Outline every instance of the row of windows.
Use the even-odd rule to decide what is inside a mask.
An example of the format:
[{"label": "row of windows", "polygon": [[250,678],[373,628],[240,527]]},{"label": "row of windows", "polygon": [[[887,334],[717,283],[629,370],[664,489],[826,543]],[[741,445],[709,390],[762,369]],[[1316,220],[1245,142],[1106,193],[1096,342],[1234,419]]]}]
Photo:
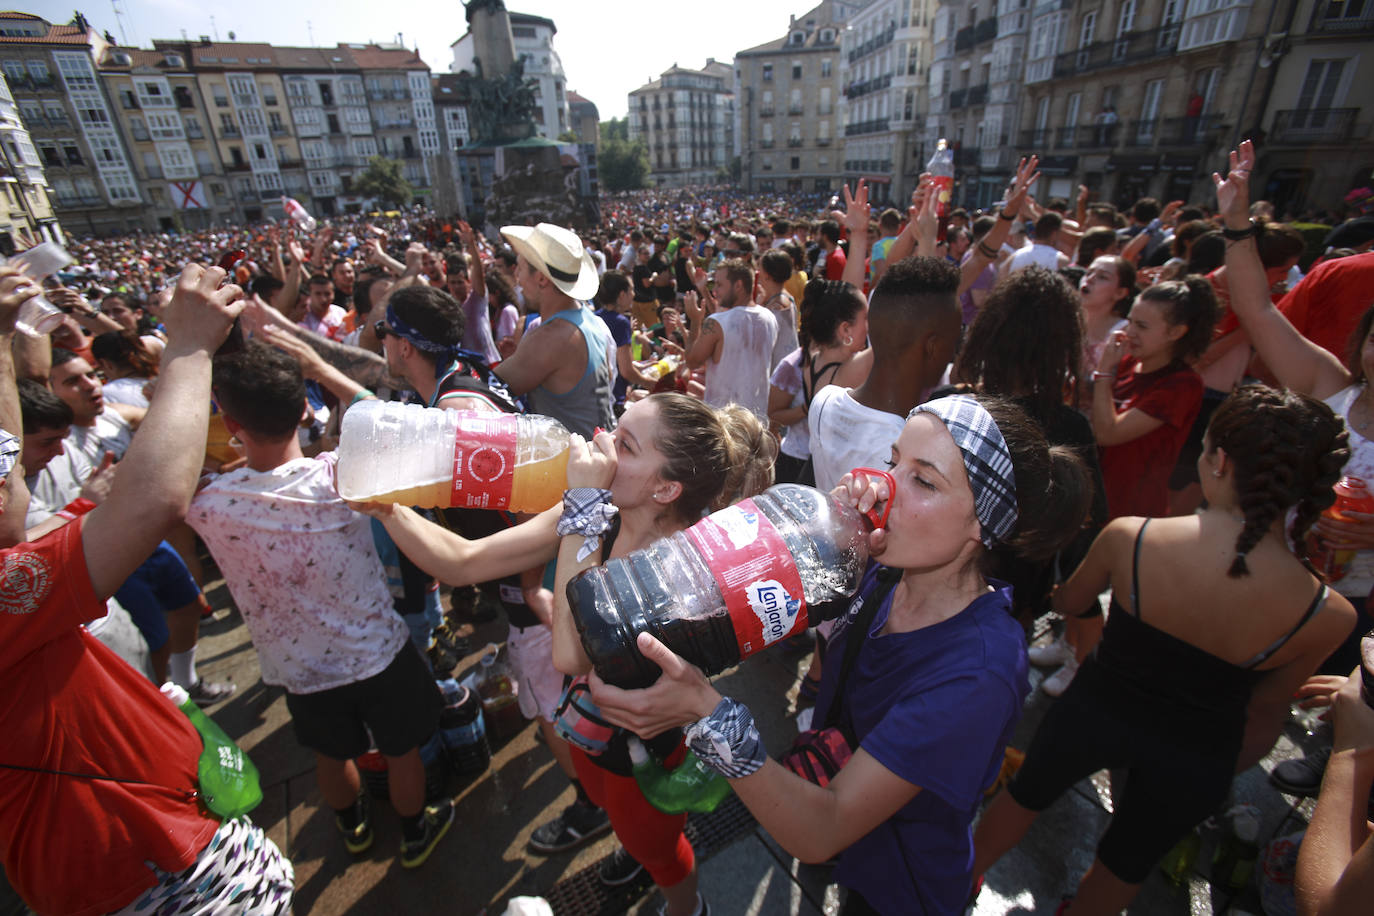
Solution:
[{"label": "row of windows", "polygon": [[[819,69],[820,78],[830,78],[833,73],[833,63],[831,57],[821,58]],[[800,61],[792,61],[790,65],[791,80],[800,80],[804,78],[804,64]],[[774,81],[774,63],[766,62],[761,65],[761,76],[764,81]]]}]

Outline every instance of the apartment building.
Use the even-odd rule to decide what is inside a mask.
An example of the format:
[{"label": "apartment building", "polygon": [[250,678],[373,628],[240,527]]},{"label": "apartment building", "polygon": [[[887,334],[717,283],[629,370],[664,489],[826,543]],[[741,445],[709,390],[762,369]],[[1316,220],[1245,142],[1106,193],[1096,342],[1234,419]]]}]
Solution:
[{"label": "apartment building", "polygon": [[1069,197],[1081,181],[1099,198],[1124,206],[1143,196],[1204,202],[1211,197],[1210,172],[1221,166],[1230,147],[1259,120],[1265,106],[1258,90],[1261,53],[1277,0],[1168,0],[1149,4],[1136,0],[1033,0],[1018,151],[1040,153],[1043,179],[1037,195]]},{"label": "apartment building", "polygon": [[703,69],[695,70],[674,65],[655,79],[629,93],[629,139],[643,141],[649,152],[650,180],[658,186],[675,187],[716,182],[720,171],[727,169],[736,151],[735,133],[734,68],[710,58]]},{"label": "apartment building", "polygon": [[1351,0],[1291,0],[1271,21],[1260,53],[1257,92],[1264,99],[1259,131],[1254,131],[1258,152],[1256,175],[1252,178],[1253,195],[1273,202],[1279,215],[1300,215],[1308,209],[1334,209],[1351,189],[1370,186],[1374,168],[1374,95],[1369,88],[1374,82],[1374,3]]},{"label": "apartment building", "polygon": [[142,200],[115,113],[95,67],[110,45],[79,13],[70,24],[54,24],[28,13],[0,12],[0,65],[17,109],[37,151],[57,209],[67,232],[112,233],[140,229]]},{"label": "apartment building", "polygon": [[416,53],[401,46],[372,45],[347,45],[349,53],[363,72],[365,88],[380,155],[403,162],[403,176],[415,188],[422,203],[431,184],[430,160],[442,153],[440,132],[436,117],[429,67]]},{"label": "apartment building", "polygon": [[580,143],[591,143],[599,148],[599,114],[596,104],[570,89],[567,94],[571,129]]},{"label": "apartment building", "polygon": [[243,212],[225,179],[208,112],[184,50],[147,50],[111,46],[99,61],[99,72],[125,140],[145,202],[140,218],[143,229],[161,231],[208,228],[211,224],[242,218]]},{"label": "apartment building", "polygon": [[[47,181],[39,155],[4,76],[0,73],[0,253],[7,256],[14,253],[17,240],[30,239],[34,241],[63,241],[63,235],[47,192]],[[38,117],[42,120],[41,108]]]},{"label": "apartment building", "polygon": [[[552,19],[510,11],[509,18],[515,57],[523,62],[525,78],[535,81],[536,119],[536,134],[550,140],[555,140],[573,127],[566,87],[566,74],[553,42],[557,29]],[[451,45],[454,59],[449,69],[454,73],[467,72],[476,75],[477,48],[472,32],[468,31]],[[483,73],[489,78],[499,74]]]},{"label": "apartment building", "polygon": [[846,17],[861,4],[844,0],[827,0],[803,15],[790,17],[786,34],[775,40],[735,54],[735,88],[740,150],[740,184],[749,191],[828,191],[835,188],[843,154],[840,106],[844,85],[841,78],[841,38]]},{"label": "apartment building", "polygon": [[924,143],[914,151],[913,159],[923,167],[939,139],[944,137],[954,150],[957,183],[955,199],[970,206],[987,207],[1003,197],[1019,156],[1011,139],[1017,136],[1022,110],[1022,93],[1025,57],[1031,20],[1030,0],[942,0],[936,13],[933,31],[934,50],[929,89],[929,109],[923,131]]},{"label": "apartment building", "polygon": [[922,140],[928,79],[933,52],[932,39],[935,0],[876,0],[849,15],[842,39],[841,76],[844,88],[843,115],[843,176],[849,184],[862,177],[870,183],[870,194],[880,201],[903,202],[909,199],[925,161]]}]

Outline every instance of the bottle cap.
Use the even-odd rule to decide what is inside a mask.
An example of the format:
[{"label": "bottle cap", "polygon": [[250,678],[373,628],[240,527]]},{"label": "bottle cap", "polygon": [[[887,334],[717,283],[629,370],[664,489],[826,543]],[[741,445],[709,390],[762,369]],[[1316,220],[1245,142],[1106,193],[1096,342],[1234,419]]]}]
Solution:
[{"label": "bottle cap", "polygon": [[637,737],[631,736],[628,739],[628,749],[630,758],[633,765],[637,766],[648,761],[648,754],[641,741]]},{"label": "bottle cap", "polygon": [[876,476],[882,477],[887,483],[888,487],[889,497],[883,504],[881,515],[877,512],[877,505],[863,514],[874,529],[885,527],[892,503],[892,496],[895,492],[895,480],[889,471],[865,467],[854,468],[851,473]]},{"label": "bottle cap", "polygon": [[162,685],[160,689],[163,695],[176,706],[180,707],[186,703],[189,699],[189,694],[184,688],[171,681],[168,681]]}]

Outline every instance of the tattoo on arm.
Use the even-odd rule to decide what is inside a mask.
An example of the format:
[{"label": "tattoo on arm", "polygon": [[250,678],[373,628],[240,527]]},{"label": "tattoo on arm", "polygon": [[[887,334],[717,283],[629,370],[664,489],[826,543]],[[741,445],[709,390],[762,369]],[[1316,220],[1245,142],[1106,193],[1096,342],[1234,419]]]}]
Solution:
[{"label": "tattoo on arm", "polygon": [[302,328],[291,326],[291,333],[308,344],[329,364],[360,385],[373,390],[380,385],[399,390],[411,388],[406,381],[390,375],[384,358],[367,350],[336,342]]}]

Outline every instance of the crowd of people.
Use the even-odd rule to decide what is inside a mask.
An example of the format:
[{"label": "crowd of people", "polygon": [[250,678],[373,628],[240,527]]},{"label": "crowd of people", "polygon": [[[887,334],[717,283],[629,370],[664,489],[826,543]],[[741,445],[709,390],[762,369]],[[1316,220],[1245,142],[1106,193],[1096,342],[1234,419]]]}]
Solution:
[{"label": "crowd of people", "polygon": [[[804,862],[834,862],[846,914],[962,913],[978,896],[985,874],[1071,785],[1103,768],[1127,771],[1093,864],[1058,912],[1119,913],[1168,851],[1226,803],[1234,777],[1271,751],[1296,695],[1331,706],[1332,723],[1306,757],[1275,769],[1282,792],[1320,797],[1297,865],[1296,909],[1305,916],[1358,912],[1374,888],[1374,844],[1366,818],[1374,777],[1374,711],[1360,698],[1360,638],[1373,627],[1374,514],[1329,512],[1341,477],[1374,478],[1374,218],[1345,221],[1312,263],[1302,236],[1249,196],[1253,151],[1244,143],[1216,177],[1215,199],[1113,207],[1090,199],[1036,201],[1037,159],[1022,160],[1003,200],[985,214],[954,209],[927,175],[905,210],[873,207],[864,181],[830,201],[701,189],[607,198],[602,227],[506,226],[485,231],[425,212],[336,218],[312,233],[292,224],[74,242],[74,265],[47,279],[0,267],[1,668],[13,699],[0,714],[10,744],[0,758],[0,853],[8,880],[39,914],[290,912],[293,866],[256,825],[203,786],[201,726],[168,699],[167,681],[210,710],[237,688],[200,677],[194,665],[209,551],[256,646],[263,683],[284,689],[296,740],[315,755],[317,782],[346,849],[359,855],[373,846],[372,809],[355,759],[372,749],[384,755],[403,868],[424,866],[463,811],[427,794],[421,748],[434,737],[445,701],[438,686],[465,652],[439,588],[475,586],[504,612],[520,711],[536,725],[574,794],[531,833],[531,850],[557,856],[613,831],[620,846],[597,870],[609,887],[651,878],[667,916],[710,912],[682,814],[659,811],[632,774],[639,744],[666,770],[692,754],[722,777],[781,847]],[[859,590],[838,618],[815,629],[812,662],[796,691],[845,746],[836,772],[814,780],[768,757],[749,709],[647,633],[635,649],[663,672],[652,686],[627,690],[600,679],[579,636],[567,589],[573,577],[681,531],[778,481],[816,486],[860,510],[884,509]],[[537,514],[345,501],[335,484],[343,416],[373,399],[483,415],[544,414],[570,431],[565,497]],[[1031,688],[1030,665],[1054,668],[1040,688],[1056,699],[1021,762],[1007,750]],[[40,292],[65,315],[51,335],[15,333],[18,309]],[[138,671],[102,641],[125,619],[143,636],[150,670]],[[1064,620],[1053,640],[1027,647],[1045,616]]]}]

